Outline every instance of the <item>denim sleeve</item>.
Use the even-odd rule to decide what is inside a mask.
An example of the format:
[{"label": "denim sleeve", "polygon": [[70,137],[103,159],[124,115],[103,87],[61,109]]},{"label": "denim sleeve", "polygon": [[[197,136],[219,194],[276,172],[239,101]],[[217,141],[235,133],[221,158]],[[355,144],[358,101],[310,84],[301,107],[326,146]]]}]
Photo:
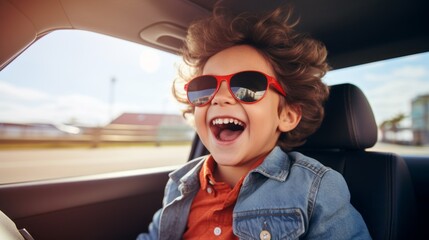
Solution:
[{"label": "denim sleeve", "polygon": [[361,215],[350,203],[350,194],[346,183],[342,175],[333,170],[329,170],[324,175],[321,180],[314,207],[313,214],[310,216],[309,229],[305,239],[366,239],[371,239],[365,223]]}]

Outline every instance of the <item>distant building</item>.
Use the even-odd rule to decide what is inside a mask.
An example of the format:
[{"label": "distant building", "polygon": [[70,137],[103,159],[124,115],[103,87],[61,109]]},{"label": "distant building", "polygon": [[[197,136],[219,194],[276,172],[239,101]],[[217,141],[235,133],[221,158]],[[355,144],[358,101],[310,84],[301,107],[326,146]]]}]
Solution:
[{"label": "distant building", "polygon": [[191,141],[195,134],[194,129],[187,124],[183,117],[179,115],[167,114],[128,113],[124,113],[104,127],[80,127],[62,124],[32,123],[23,124],[19,123],[0,123],[0,143],[10,143],[11,141],[30,142],[52,141],[56,143],[61,142],[91,142],[93,147],[97,147],[100,142],[115,142],[119,143],[140,142],[154,142],[158,144],[165,142],[184,142]]},{"label": "distant building", "polygon": [[63,137],[65,136],[77,134],[80,132],[79,128],[60,124],[36,123],[0,123],[0,139],[37,139],[42,137],[45,138]]},{"label": "distant building", "polygon": [[183,117],[179,115],[173,114],[163,114],[141,113],[123,113],[115,119],[111,121],[110,125],[114,124],[123,125],[146,126],[153,126],[155,127],[163,125],[177,126],[181,126],[186,125],[186,123]]},{"label": "distant building", "polygon": [[135,138],[143,141],[154,141],[158,142],[167,141],[189,141],[193,139],[195,132],[189,125],[181,115],[171,114],[162,114],[140,113],[123,113],[104,128],[103,129],[104,136],[110,132],[117,134],[126,130],[127,130],[130,135],[132,130]]},{"label": "distant building", "polygon": [[429,94],[423,95],[416,98],[412,101],[412,110],[411,114],[412,120],[412,124],[414,143],[417,145],[424,145],[429,144]]}]

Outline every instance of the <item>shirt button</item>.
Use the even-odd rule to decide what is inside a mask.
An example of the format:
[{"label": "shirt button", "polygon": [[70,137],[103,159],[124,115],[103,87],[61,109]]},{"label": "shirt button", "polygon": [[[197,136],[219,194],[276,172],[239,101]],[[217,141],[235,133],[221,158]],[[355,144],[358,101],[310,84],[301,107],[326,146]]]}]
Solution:
[{"label": "shirt button", "polygon": [[221,233],[222,232],[220,227],[215,227],[214,230],[214,235],[219,236]]},{"label": "shirt button", "polygon": [[210,194],[213,192],[213,189],[209,187],[205,190]]},{"label": "shirt button", "polygon": [[266,230],[262,230],[260,234],[260,239],[263,240],[270,240],[271,238],[271,234]]}]

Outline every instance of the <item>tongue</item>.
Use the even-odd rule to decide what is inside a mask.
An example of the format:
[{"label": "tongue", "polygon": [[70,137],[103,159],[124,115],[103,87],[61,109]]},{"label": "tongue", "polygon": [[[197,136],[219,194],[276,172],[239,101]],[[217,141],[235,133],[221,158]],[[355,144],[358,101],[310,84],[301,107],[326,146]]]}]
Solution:
[{"label": "tongue", "polygon": [[235,131],[227,129],[223,129],[219,134],[219,139],[222,141],[232,141],[236,139],[242,132],[243,131]]}]

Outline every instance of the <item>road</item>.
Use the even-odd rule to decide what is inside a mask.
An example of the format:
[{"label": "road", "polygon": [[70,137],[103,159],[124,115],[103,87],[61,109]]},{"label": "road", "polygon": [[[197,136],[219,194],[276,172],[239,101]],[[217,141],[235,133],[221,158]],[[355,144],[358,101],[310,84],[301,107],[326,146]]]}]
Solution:
[{"label": "road", "polygon": [[0,151],[0,184],[4,183],[21,182],[48,179],[52,179],[64,177],[81,176],[93,174],[136,169],[158,167],[183,164],[187,161],[190,149],[190,146],[163,146],[159,147],[124,147],[110,148],[88,149],[47,149],[25,150],[6,150]]},{"label": "road", "polygon": [[396,154],[403,155],[426,156],[428,156],[429,154],[429,146],[414,146],[398,145],[385,143],[377,142],[375,146],[372,148],[367,150],[371,151],[390,152],[398,153]]}]

